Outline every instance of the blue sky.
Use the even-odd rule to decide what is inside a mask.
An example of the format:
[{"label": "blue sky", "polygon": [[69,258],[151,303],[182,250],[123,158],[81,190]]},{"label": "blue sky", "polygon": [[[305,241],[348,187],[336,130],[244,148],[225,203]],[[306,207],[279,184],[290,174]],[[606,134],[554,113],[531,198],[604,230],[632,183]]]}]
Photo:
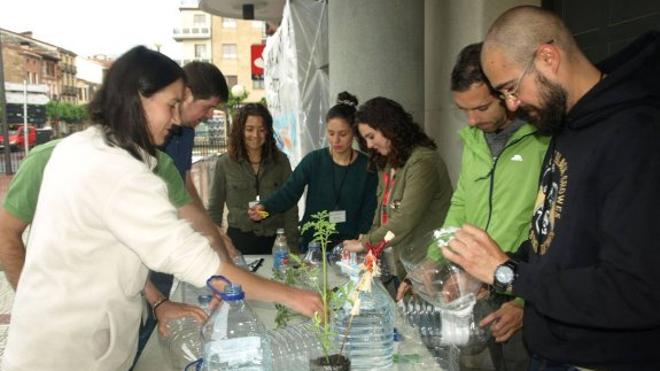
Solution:
[{"label": "blue sky", "polygon": [[179,48],[172,38],[172,28],[179,27],[178,0],[65,0],[0,0],[0,27],[16,32],[33,30],[33,37],[68,49],[82,56],[97,54],[118,55],[135,45],[141,44],[153,48],[157,42],[162,45],[161,51],[175,59],[179,59]]}]

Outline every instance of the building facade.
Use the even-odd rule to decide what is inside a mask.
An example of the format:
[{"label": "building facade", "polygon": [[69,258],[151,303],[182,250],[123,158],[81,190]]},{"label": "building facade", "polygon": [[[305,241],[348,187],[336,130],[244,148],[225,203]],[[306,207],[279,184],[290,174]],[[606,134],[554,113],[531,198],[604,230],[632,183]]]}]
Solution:
[{"label": "building facade", "polygon": [[248,94],[246,101],[255,102],[260,100],[264,97],[263,78],[252,80],[252,45],[261,45],[265,43],[266,33],[266,24],[262,21],[247,21],[213,16],[199,9],[198,0],[182,0],[179,7],[180,17],[180,27],[174,28],[173,38],[181,44],[183,58],[179,62],[183,65],[191,61],[198,60],[210,62],[218,66],[225,76],[230,89],[237,84],[243,86]]},{"label": "building facade", "polygon": [[33,38],[31,32],[16,33],[5,29],[0,29],[0,36],[2,40],[4,65],[5,81],[12,83],[21,83],[25,80],[30,84],[45,84],[48,88],[48,98],[77,104],[76,75],[77,70],[74,61],[77,54],[68,50]]}]

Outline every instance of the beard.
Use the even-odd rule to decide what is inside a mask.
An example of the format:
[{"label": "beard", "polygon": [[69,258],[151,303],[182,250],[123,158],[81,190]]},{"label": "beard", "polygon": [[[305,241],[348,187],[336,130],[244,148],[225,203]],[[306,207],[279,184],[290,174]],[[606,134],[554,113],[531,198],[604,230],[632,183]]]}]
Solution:
[{"label": "beard", "polygon": [[519,117],[533,124],[542,135],[553,135],[559,132],[563,126],[565,120],[567,109],[567,93],[565,89],[558,84],[552,82],[542,75],[536,72],[536,81],[539,92],[541,105],[539,108],[531,106],[524,105],[519,108]]}]

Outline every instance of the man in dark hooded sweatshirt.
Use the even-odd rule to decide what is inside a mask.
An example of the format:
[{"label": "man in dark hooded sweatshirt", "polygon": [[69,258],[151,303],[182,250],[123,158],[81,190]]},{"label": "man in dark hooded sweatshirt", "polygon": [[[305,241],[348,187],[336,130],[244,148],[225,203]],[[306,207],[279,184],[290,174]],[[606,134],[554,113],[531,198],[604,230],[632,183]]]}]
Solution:
[{"label": "man in dark hooded sweatshirt", "polygon": [[506,256],[485,232],[469,225],[464,226],[443,251],[444,255],[499,291],[509,291],[525,300],[524,321],[524,340],[533,357],[529,370],[573,370],[577,367],[602,370],[660,370],[660,33],[651,31],[599,65],[592,65],[579,49],[569,30],[556,15],[536,7],[518,7],[509,10],[499,17],[488,32],[481,56],[482,66],[493,87],[501,93],[509,109],[525,115],[542,131],[553,135],[540,177],[540,185],[529,238],[512,256]]}]

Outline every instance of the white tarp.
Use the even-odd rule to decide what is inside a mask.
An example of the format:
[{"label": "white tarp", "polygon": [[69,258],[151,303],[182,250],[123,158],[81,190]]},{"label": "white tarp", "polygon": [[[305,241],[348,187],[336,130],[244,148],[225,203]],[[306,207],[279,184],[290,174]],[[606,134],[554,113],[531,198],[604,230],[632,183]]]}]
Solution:
[{"label": "white tarp", "polygon": [[263,54],[265,65],[265,74],[264,79],[267,103],[274,119],[274,128],[279,137],[281,147],[289,157],[294,167],[306,153],[325,145],[324,118],[329,106],[327,3],[323,1],[309,0],[298,0],[293,2],[287,1],[280,26],[274,35],[268,39]]}]

